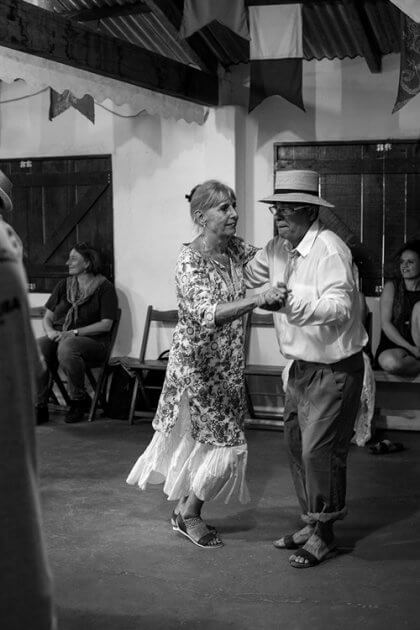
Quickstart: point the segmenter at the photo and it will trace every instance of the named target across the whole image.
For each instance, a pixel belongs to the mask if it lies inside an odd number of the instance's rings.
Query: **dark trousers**
[[[44,357],[48,369],[38,380],[38,394],[37,405],[47,405],[51,384],[51,370],[56,370],[59,366],[67,377],[70,399],[82,399],[85,393],[85,363],[98,364],[106,359],[107,344],[88,337],[69,337],[57,343],[45,336],[38,339],[38,344],[41,352]]]
[[[293,480],[302,512],[302,518],[306,523],[331,522],[346,516],[346,463],[355,420],[360,402],[364,371],[362,352],[330,365],[296,360],[290,370],[286,396],[284,418],[285,437]]]

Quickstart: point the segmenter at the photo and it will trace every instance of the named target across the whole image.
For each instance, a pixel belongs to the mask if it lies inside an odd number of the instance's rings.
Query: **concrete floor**
[[[65,425],[57,413],[49,424],[37,428],[45,532],[55,584],[60,630],[171,630],[177,628],[216,630],[322,630],[419,628],[420,564],[420,433],[392,433],[391,439],[403,441],[409,450],[386,456],[371,456],[366,449],[352,447],[349,464],[348,518],[337,526],[340,555],[318,567],[304,570],[290,568],[287,559],[291,552],[275,550],[270,541],[295,528],[298,512],[286,460],[282,432],[248,430],[250,457],[248,475],[252,504],[208,504],[204,516],[221,531],[226,547],[216,550],[202,550],[171,530],[168,521],[171,509],[158,486],[143,493],[125,483],[128,471],[153,434],[149,422],[129,427],[125,421],[102,419],[90,424]]]

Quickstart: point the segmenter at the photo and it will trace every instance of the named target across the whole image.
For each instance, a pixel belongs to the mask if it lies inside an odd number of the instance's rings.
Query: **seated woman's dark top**
[[[118,301],[115,289],[111,282],[105,279],[100,285],[92,294],[87,301],[79,305],[77,311],[77,321],[72,322],[72,328],[80,328],[97,322],[103,319],[108,319],[115,320],[117,316]],[[68,301],[66,287],[67,280],[63,279],[55,287],[45,306],[54,313],[54,328],[58,330],[62,330],[66,315],[72,304]],[[97,341],[105,342],[109,341],[109,333],[104,333],[90,336]]]
[[[392,311],[392,323],[401,335],[405,339],[413,346],[414,344],[411,333],[411,321],[412,311],[416,303],[420,301],[420,290],[412,291],[407,290],[403,279],[393,280],[394,288],[394,297]],[[381,369],[378,363],[378,358],[381,353],[388,349],[399,348],[398,344],[393,341],[381,329],[381,335],[379,344],[375,356],[375,368]]]

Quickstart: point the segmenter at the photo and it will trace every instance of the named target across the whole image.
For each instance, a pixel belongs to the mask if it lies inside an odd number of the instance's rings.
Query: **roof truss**
[[[218,105],[218,77],[134,45],[94,32],[61,16],[19,0],[0,0],[0,45],[38,56],[162,93],[205,105]]]

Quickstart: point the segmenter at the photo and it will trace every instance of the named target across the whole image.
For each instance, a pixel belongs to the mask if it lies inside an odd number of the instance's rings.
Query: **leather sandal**
[[[310,568],[311,567],[316,566],[322,562],[335,555],[336,545],[334,540],[328,545],[314,533],[302,549],[299,550],[289,558],[289,562],[292,567],[300,569]],[[299,562],[295,560],[299,558],[304,560],[304,562]]]
[[[176,520],[176,530],[187,538],[196,545],[202,548],[211,549],[216,549],[225,545],[223,543],[219,538],[216,531],[210,531],[204,522],[200,517],[195,517],[183,519],[183,517],[179,513]],[[216,544],[210,544],[211,541],[215,541]]]
[[[174,510],[171,516],[170,522],[174,531],[177,531],[177,518],[179,514],[180,513],[176,513],[175,510]],[[215,527],[207,523],[205,523],[209,531],[217,531]]]
[[[298,549],[304,545],[314,532],[314,528],[308,525],[300,530],[292,534],[288,534],[277,540],[273,541],[273,546],[279,549],[284,549],[291,550]]]

